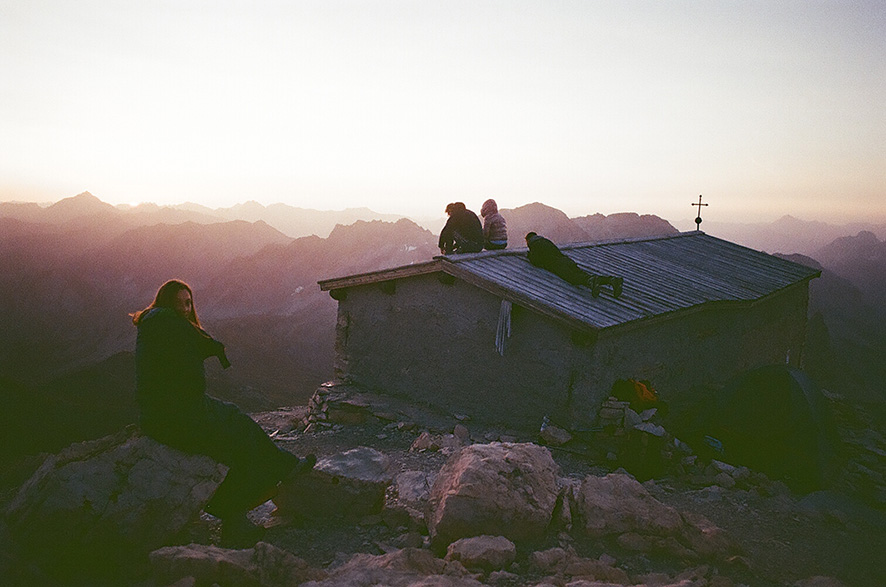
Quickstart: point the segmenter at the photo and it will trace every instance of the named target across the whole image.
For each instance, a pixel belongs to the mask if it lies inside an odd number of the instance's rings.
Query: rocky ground
[[[827,491],[804,495],[793,494],[784,484],[758,476],[755,481],[723,487],[712,478],[672,473],[643,484],[656,499],[679,510],[700,513],[729,534],[741,548],[742,554],[732,563],[718,567],[715,574],[729,578],[736,584],[755,586],[805,584],[886,585],[886,513],[840,493]],[[373,446],[389,455],[401,470],[439,471],[450,450],[409,451],[422,430],[379,421],[359,425],[340,425],[328,430],[284,436],[283,445],[296,454],[330,454],[356,446]],[[394,529],[381,525],[368,524],[335,528],[313,526],[271,528],[267,539],[291,550],[315,565],[325,567],[342,561],[355,552],[382,554],[392,545],[399,546],[408,541]],[[614,556],[619,567],[636,577],[658,572],[673,578],[700,568],[671,557],[626,551],[598,541],[575,539],[563,533],[542,538],[537,544],[526,545],[524,554],[551,546],[572,547],[584,557]],[[577,443],[550,450],[564,477],[580,479],[587,475],[603,475],[618,468],[614,463],[597,462],[578,453],[582,447]],[[503,435],[500,431],[472,430],[470,421],[461,423],[469,429],[474,440],[481,442]],[[523,577],[512,585],[535,585],[541,577],[536,573],[519,573]],[[830,577],[836,582],[805,583],[812,577]],[[538,442],[538,438],[512,434],[516,440]],[[277,429],[270,414],[265,416],[266,427]],[[436,429],[440,437],[451,430]]]
[[[358,447],[370,447],[383,458],[392,478],[412,475],[431,484],[447,462],[464,448],[528,443],[545,444],[557,468],[558,503],[553,523],[546,529],[502,545],[462,544],[463,551],[434,548],[422,507],[394,509],[386,504],[397,497],[388,488],[385,508],[343,518],[282,513],[270,501],[250,514],[254,521],[268,527],[263,540],[254,549],[218,550],[219,522],[206,515],[186,526],[174,543],[205,545],[153,552],[151,561],[133,564],[124,575],[104,579],[89,575],[59,578],[23,562],[10,547],[0,559],[2,584],[76,584],[195,585],[274,585],[281,584],[334,585],[444,585],[555,586],[628,585],[869,586],[886,584],[886,512],[877,501],[874,464],[870,455],[882,450],[882,438],[861,434],[866,451],[832,483],[837,490],[795,494],[786,485],[749,470],[700,457],[661,433],[651,415],[642,427],[648,435],[623,430],[582,438],[560,437],[555,429],[542,435],[488,428],[458,414],[434,414],[409,406],[321,389],[308,406],[252,415],[280,446],[299,455],[315,453],[322,461]],[[658,538],[633,526],[597,534],[571,527],[576,514],[564,513],[564,491],[572,495],[571,507],[576,510],[587,478],[613,480],[600,494],[615,503],[615,517],[605,522],[612,528],[620,525],[616,502],[643,499],[648,507],[680,512],[692,528],[711,529],[697,542]],[[650,461],[654,475],[640,486],[621,467],[637,467],[636,454],[665,455]],[[0,543],[15,544],[8,530],[0,526]],[[871,471],[860,488],[859,467]],[[426,507],[429,495],[413,496]],[[649,521],[664,515],[644,513]]]

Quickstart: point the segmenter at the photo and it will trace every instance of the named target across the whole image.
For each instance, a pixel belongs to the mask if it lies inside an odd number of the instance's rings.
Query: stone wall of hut
[[[339,303],[336,338],[335,379],[370,390],[410,399],[448,412],[520,428],[538,428],[544,416],[566,426],[592,426],[602,401],[609,396],[613,381],[622,378],[649,379],[665,399],[676,399],[698,383],[721,382],[744,369],[768,363],[799,362],[806,319],[809,286],[803,283],[749,306],[716,305],[638,326],[607,329],[594,339],[526,308],[512,307],[510,336],[503,356],[494,347],[502,299],[462,281],[438,273],[349,288]],[[604,295],[594,303],[612,303]]]
[[[798,368],[801,364],[808,309],[808,284],[803,282],[749,305],[713,304],[666,319],[660,319],[644,326],[614,328],[604,331],[593,346],[585,369],[579,371],[592,389],[590,401],[598,406],[612,382],[618,379],[631,378],[650,381],[663,399],[676,404],[695,400],[692,392],[704,387],[723,383],[744,370],[768,364],[789,364]]]

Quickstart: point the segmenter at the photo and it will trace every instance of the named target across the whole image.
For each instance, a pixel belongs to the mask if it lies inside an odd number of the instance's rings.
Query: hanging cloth
[[[500,310],[495,343],[496,349],[502,357],[504,354],[506,339],[510,337],[511,331],[511,311],[512,305],[510,301],[506,300],[502,300]]]

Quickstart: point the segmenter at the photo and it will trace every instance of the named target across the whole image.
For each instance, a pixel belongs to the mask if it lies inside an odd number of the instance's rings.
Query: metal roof
[[[525,247],[472,254],[441,256],[430,262],[319,282],[322,290],[333,290],[433,272],[447,273],[519,305],[523,305],[584,330],[597,330],[654,318],[715,303],[750,304],[795,284],[820,276],[819,270],[694,231],[666,237],[572,244],[559,247],[582,268],[592,273],[624,276],[624,292],[619,299],[612,298],[607,287],[598,298],[593,298],[587,288],[572,285],[549,272],[534,266],[528,260]]]

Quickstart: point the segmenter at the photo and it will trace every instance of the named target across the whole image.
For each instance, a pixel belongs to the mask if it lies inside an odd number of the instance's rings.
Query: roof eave
[[[437,272],[442,270],[444,259],[436,257],[431,261],[402,266],[395,268],[363,273],[337,278],[332,278],[318,281],[321,291],[330,291],[344,288],[370,284],[395,279]]]

